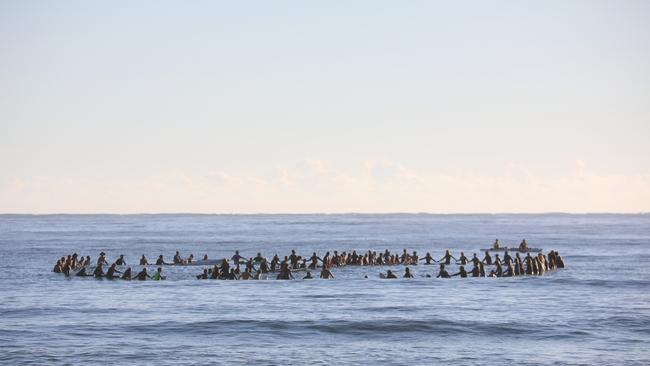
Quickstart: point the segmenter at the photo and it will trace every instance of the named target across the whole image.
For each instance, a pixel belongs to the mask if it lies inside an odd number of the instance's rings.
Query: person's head
[[[175,251],[177,252],[174,254],[179,255],[179,251]]]
[[[462,265],[459,267],[460,271],[465,271],[464,265],[463,267]]]
[[[387,274],[390,275],[392,274],[392,271],[391,270],[387,270]]]
[[[236,249],[235,254],[239,255],[239,251],[237,250]]]
[[[145,255],[143,253],[142,256],[143,260],[145,257]]]
[[[157,269],[157,273],[158,271],[159,273],[162,271],[162,267],[158,267]]]
[[[410,270],[407,266],[405,269],[405,273],[410,273]]]
[[[115,269],[113,268],[115,268],[117,264],[115,263],[114,262],[111,266],[111,268]]]
[[[122,254],[118,257],[123,258],[124,258],[124,255]]]
[[[159,259],[163,259],[163,255],[161,255],[163,254],[159,255]]]
[[[477,253],[473,253],[473,257],[477,258],[475,257],[477,257]]]
[[[445,265],[441,263],[440,266],[440,268],[441,270],[445,268]]]

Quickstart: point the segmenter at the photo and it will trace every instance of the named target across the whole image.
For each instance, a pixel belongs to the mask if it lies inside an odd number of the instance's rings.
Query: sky
[[[437,213],[650,212],[650,2],[646,1],[176,1],[0,1],[0,213],[155,213],[159,212],[246,213],[425,212]]]

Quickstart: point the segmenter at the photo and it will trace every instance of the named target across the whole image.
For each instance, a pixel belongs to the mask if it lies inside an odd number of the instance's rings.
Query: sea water
[[[650,354],[650,215],[578,215],[556,214],[532,215],[431,215],[427,214],[327,215],[0,215],[0,364],[323,364],[447,364],[592,365],[596,364],[649,365]],[[95,258],[105,250],[111,263],[122,253],[136,271],[138,258],[144,253],[152,263],[160,253],[171,261],[175,251],[201,258],[205,253],[212,259],[233,256],[235,249],[248,258],[260,252],[267,257],[288,255],[292,248],[303,256],[330,251],[417,251],[422,258],[427,251],[439,259],[447,248],[456,256],[462,249],[468,257],[491,245],[497,237],[503,245],[516,246],[524,237],[531,247],[559,250],[568,268],[540,275],[516,278],[436,279],[437,266],[411,266],[416,279],[381,280],[377,274],[390,269],[402,276],[403,266],[346,267],[333,269],[334,280],[250,281],[196,280],[203,266],[163,267],[167,281],[132,281],[68,278],[51,272],[57,258],[74,252]]]

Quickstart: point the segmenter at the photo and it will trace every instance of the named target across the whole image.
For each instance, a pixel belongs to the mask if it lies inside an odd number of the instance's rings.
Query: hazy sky
[[[0,1],[0,213],[91,212],[550,212],[650,212],[650,1],[227,1]]]

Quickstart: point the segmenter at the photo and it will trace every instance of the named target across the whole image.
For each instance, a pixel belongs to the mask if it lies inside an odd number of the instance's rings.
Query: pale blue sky
[[[227,2],[205,1],[0,1],[0,212],[377,212],[410,211],[445,212],[523,212],[558,211],[583,212],[650,212],[650,1],[355,1],[325,2],[283,1]]]

